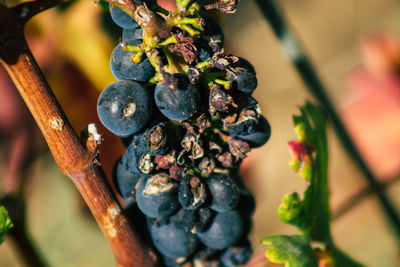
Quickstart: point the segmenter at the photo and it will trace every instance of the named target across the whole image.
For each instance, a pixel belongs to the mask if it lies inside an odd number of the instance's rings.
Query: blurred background
[[[277,0],[292,27],[298,34],[358,147],[380,181],[390,183],[386,190],[400,211],[400,93],[400,2],[396,0]],[[2,105],[0,109],[0,153],[1,195],[18,189],[26,198],[28,227],[34,241],[50,266],[72,267],[77,266],[115,266],[110,248],[71,181],[60,173],[42,137],[4,71],[0,67],[0,94]],[[225,32],[226,52],[246,58],[254,65],[258,76],[259,86],[254,94],[272,127],[272,137],[264,147],[253,150],[243,164],[242,171],[246,184],[255,196],[257,205],[253,218],[254,226],[250,235],[256,255],[266,249],[260,242],[265,237],[276,234],[292,234],[297,232],[295,228],[282,223],[275,213],[283,194],[293,191],[303,192],[306,183],[288,168],[289,157],[287,142],[296,138],[293,130],[291,115],[298,113],[298,107],[311,97],[284,53],[269,26],[259,11],[254,1],[242,0],[235,14],[220,15],[219,19]],[[92,1],[78,0],[45,12],[37,16],[27,25],[26,34],[33,53],[77,133],[89,123],[95,121],[104,137],[100,157],[108,178],[116,160],[124,151],[119,139],[100,126],[96,112],[96,103],[99,92],[114,80],[109,67],[109,57],[121,34],[121,30],[112,23],[108,14]],[[353,257],[368,266],[400,266],[400,248],[376,198],[370,194],[353,208],[333,221],[333,236],[338,246]],[[365,180],[343,149],[331,129],[329,129],[331,203],[333,214],[351,197],[367,187]],[[7,238],[0,248],[0,267],[24,266],[11,240]],[[12,6],[14,1],[5,1]],[[26,180],[21,188],[21,180]]]

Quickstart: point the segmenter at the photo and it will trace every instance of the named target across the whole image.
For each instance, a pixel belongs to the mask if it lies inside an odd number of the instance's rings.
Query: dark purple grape
[[[159,173],[144,178],[139,181],[139,185],[136,194],[136,198],[137,204],[140,210],[149,217],[156,218],[168,216],[175,212],[179,208],[179,204],[176,197],[176,185],[173,183],[168,174],[164,173]]]
[[[216,52],[220,51],[224,44],[224,35],[222,30],[218,22],[212,18],[206,17],[204,20],[204,30],[200,38],[197,42],[197,57],[199,62],[207,61],[211,59]]]
[[[172,120],[180,121],[189,119],[198,109],[200,101],[200,96],[197,88],[190,83],[186,76],[179,74],[173,74],[172,81],[174,88],[171,89],[165,81],[156,85],[154,96],[156,104],[163,115]]]
[[[116,188],[124,200],[124,206],[128,206],[135,201],[135,187],[137,183],[142,175],[139,173],[133,173],[129,172],[126,162],[126,157],[122,156],[116,163],[114,167],[113,176],[113,181]]]
[[[131,138],[131,141],[124,155],[126,159],[127,168],[129,172],[134,173],[142,173],[140,169],[140,160],[146,152],[145,149],[140,141],[141,141],[141,135],[139,134],[140,135],[136,135]]]
[[[228,247],[235,243],[241,235],[243,228],[243,222],[240,214],[238,210],[234,210],[223,213],[217,213],[214,218],[210,226],[206,231],[197,233],[198,237],[203,244],[208,247],[218,249],[223,249]]]
[[[248,135],[255,132],[259,118],[259,114],[255,111],[251,109],[242,109],[240,113],[232,116],[228,116],[223,120],[224,124],[224,127],[229,134],[235,137],[241,135]]]
[[[235,66],[240,66],[255,74],[256,74],[256,72],[254,66],[247,60],[245,58],[239,57],[239,62],[237,62],[236,61]]]
[[[179,188],[178,193],[178,199],[181,205],[186,209],[194,210],[198,208],[205,202],[207,195],[205,186],[199,177],[194,177],[187,175],[181,179]]]
[[[214,53],[212,50],[212,48],[207,44],[200,44],[198,49],[197,52],[197,56],[200,62],[207,61],[211,59]]]
[[[243,134],[236,136],[239,138],[247,141],[250,142],[253,148],[261,147],[263,145],[269,140],[271,133],[271,129],[270,125],[265,117],[261,115],[259,119],[257,124],[252,132],[248,134],[244,135]]]
[[[159,225],[152,223],[149,224],[149,230],[154,244],[161,254],[171,259],[174,259],[188,256],[196,250],[199,245],[198,239],[195,235],[190,232],[186,232],[183,228],[177,228],[174,223],[171,222],[167,224]]]
[[[131,45],[137,45],[135,41],[136,40],[142,40],[143,38],[143,30],[140,28],[136,28],[134,29],[124,29],[122,33],[122,43],[125,43]]]
[[[216,211],[221,212],[225,212],[231,210],[235,208],[239,200],[239,189],[233,179],[228,176],[224,174],[212,174],[207,177],[207,186],[211,196],[211,201],[210,208]]]
[[[255,132],[258,124],[261,111],[257,101],[252,97],[243,93],[239,93],[234,95],[236,103],[238,104],[238,111],[228,116],[223,119],[223,124],[226,131],[232,136],[236,137],[240,135],[247,135],[251,134]]]
[[[214,215],[215,215],[209,208],[205,207],[201,207],[201,208],[197,210],[198,214],[198,218],[196,224],[196,232],[202,232],[206,230],[210,225]]]
[[[133,134],[141,130],[150,120],[152,107],[149,93],[142,85],[134,81],[118,81],[105,88],[99,97],[97,104],[97,111],[100,120],[107,129],[119,136],[125,137]]]
[[[140,139],[141,145],[148,154],[152,155],[158,155],[167,154],[169,149],[168,145],[168,129],[165,122],[158,122],[153,124],[153,126],[148,128],[141,136]]]
[[[237,208],[241,212],[243,217],[250,217],[253,213],[255,209],[255,199],[254,197],[249,190],[245,189],[241,189],[240,192],[240,197],[239,202]]]
[[[232,87],[240,91],[245,93],[250,94],[257,88],[258,83],[255,72],[254,67],[246,60],[240,57],[239,62],[235,63],[235,66],[228,71],[227,75],[227,79],[232,82]]]
[[[114,76],[118,80],[133,80],[141,82],[146,82],[154,73],[154,69],[151,64],[148,58],[143,59],[139,64],[135,64],[132,60],[132,56],[136,52],[127,51],[123,50],[123,46],[120,44],[115,47],[112,53],[110,61],[111,70]],[[130,41],[131,45],[139,45],[141,42],[141,40],[134,40]]]
[[[122,28],[128,29],[132,29],[140,27],[139,26],[133,18],[120,8],[116,6],[110,4],[109,7],[111,16],[113,20],[116,24]]]
[[[242,265],[248,262],[252,254],[252,250],[250,242],[247,239],[246,241],[236,245],[230,247],[226,249],[220,257],[220,260],[222,264],[226,267],[232,267],[240,265]]]
[[[216,52],[221,49],[224,45],[225,40],[223,31],[220,25],[215,19],[209,17],[205,17],[203,18],[204,22],[204,27],[203,25],[204,30],[202,34],[201,38],[206,41],[209,46],[211,46],[212,50]]]
[[[170,220],[174,223],[177,228],[182,229],[183,229],[188,232],[192,230],[196,225],[196,223],[198,219],[198,217],[195,211],[188,210],[182,208],[175,214],[170,217]]]

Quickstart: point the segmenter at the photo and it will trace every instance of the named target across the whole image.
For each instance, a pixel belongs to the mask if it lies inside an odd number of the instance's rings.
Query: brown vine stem
[[[101,168],[96,163],[97,149],[88,149],[81,143],[57,101],[48,84],[30,51],[24,37],[24,25],[26,20],[12,10],[0,4],[0,62],[8,73],[28,107],[46,140],[57,164],[62,172],[71,178],[82,195],[106,237],[113,251],[118,266],[156,266],[156,257],[147,244],[141,241],[137,233],[132,229],[107,181]]]

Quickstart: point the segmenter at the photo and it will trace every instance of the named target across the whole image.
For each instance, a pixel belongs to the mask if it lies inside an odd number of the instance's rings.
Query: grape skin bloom
[[[117,81],[117,82],[110,84],[101,94],[98,99],[97,108],[98,115],[100,120],[107,129],[119,136],[125,137],[133,134],[141,130],[149,121],[151,117],[151,112],[152,108],[150,95],[146,89],[140,84],[134,81]]]

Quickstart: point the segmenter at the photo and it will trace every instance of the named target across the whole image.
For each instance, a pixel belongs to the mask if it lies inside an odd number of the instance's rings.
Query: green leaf
[[[3,239],[3,235],[9,230],[13,227],[13,225],[10,218],[9,218],[7,210],[2,206],[0,206],[0,243],[2,243]]]
[[[326,119],[323,111],[319,108],[309,103],[305,103],[307,104],[300,108],[301,114],[293,117],[296,132],[299,137],[299,141],[291,141],[291,151],[294,158],[291,162],[292,167],[304,178],[310,182],[301,201],[297,193],[283,196],[282,203],[278,209],[278,215],[282,221],[297,227],[305,233],[311,240],[327,243],[331,239],[330,228],[329,194],[328,185],[328,152],[326,134]]]
[[[290,236],[280,235],[269,237],[263,240],[263,244],[268,245],[266,252],[266,256],[271,262],[276,263],[285,263],[285,267],[318,267],[318,261],[310,245],[310,240],[304,235],[294,235]]]
[[[299,139],[289,142],[289,149],[293,159],[288,163],[293,170],[306,180],[308,185],[301,200],[297,191],[283,196],[282,202],[278,208],[278,215],[283,222],[293,225],[300,229],[304,235],[286,236],[273,236],[264,240],[264,244],[270,245],[266,252],[267,258],[275,263],[285,263],[286,267],[318,266],[318,263],[322,266],[356,267],[363,266],[336,248],[331,236],[330,225],[331,220],[329,202],[328,171],[328,150],[326,132],[326,120],[323,110],[307,102],[300,110],[301,114],[293,117],[295,129]],[[319,242],[323,249],[317,249],[314,253],[310,242]]]
[[[289,193],[284,195],[282,198],[282,202],[278,208],[278,215],[281,220],[286,223],[294,225],[301,225],[303,220],[299,220],[299,216],[301,212],[303,207],[303,203],[300,200],[300,198],[297,192],[292,192],[294,193]],[[304,226],[299,227],[303,229]]]

